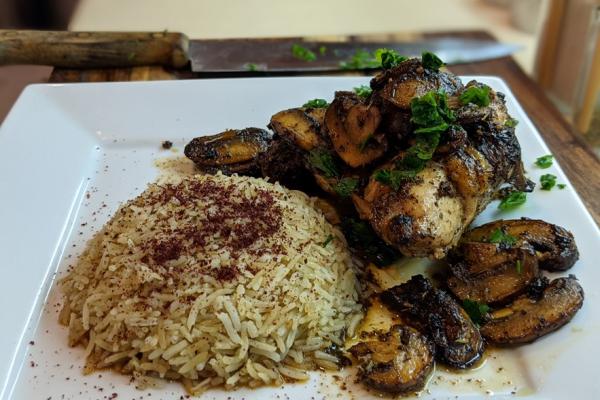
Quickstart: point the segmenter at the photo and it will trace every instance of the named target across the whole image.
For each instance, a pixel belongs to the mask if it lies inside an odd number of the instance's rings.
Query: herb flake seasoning
[[[515,245],[517,241],[517,238],[509,234],[505,233],[502,229],[498,228],[492,232],[489,238],[489,242],[506,246],[511,247]]]
[[[549,168],[553,163],[553,156],[549,154],[550,155],[545,155],[537,158],[535,162],[535,164],[539,167],[543,169]]]
[[[549,191],[556,185],[556,181],[557,177],[555,175],[551,174],[545,174],[540,177],[541,189],[544,190]]]
[[[463,308],[467,313],[471,319],[475,324],[479,326],[483,322],[486,315],[489,312],[490,308],[487,304],[474,301],[469,299],[465,299],[462,304]]]
[[[522,205],[526,202],[526,194],[520,191],[516,191],[511,193],[502,200],[499,205],[498,208],[502,210],[510,210],[518,207]]]
[[[291,48],[292,56],[298,59],[309,62],[315,61],[317,58],[316,54],[310,50],[298,44],[293,44]]]

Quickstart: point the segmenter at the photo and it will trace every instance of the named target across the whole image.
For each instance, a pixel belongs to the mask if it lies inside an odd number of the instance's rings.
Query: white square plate
[[[34,85],[26,89],[0,129],[0,297],[2,330],[0,334],[0,399],[102,399],[117,394],[119,398],[178,398],[184,394],[182,386],[172,383],[146,393],[136,390],[127,377],[108,371],[82,376],[83,349],[67,347],[67,330],[56,323],[61,299],[54,287],[55,278],[73,262],[92,233],[100,228],[121,203],[141,192],[158,175],[155,159],[175,155],[159,148],[163,140],[171,140],[180,151],[192,137],[219,132],[225,129],[252,126],[264,127],[272,114],[280,110],[297,106],[312,98],[331,99],[335,90],[349,89],[368,82],[368,78],[309,77],[305,78],[274,78],[54,85]],[[461,374],[451,373],[438,368],[422,398],[477,398],[493,393],[500,397],[529,396],[538,399],[600,399],[600,356],[597,338],[600,333],[600,300],[598,296],[600,232],[556,162],[550,169],[542,170],[533,165],[535,158],[550,152],[504,82],[497,78],[476,77],[482,82],[506,94],[509,112],[520,121],[517,132],[523,151],[523,159],[530,178],[537,182],[543,173],[554,173],[568,188],[546,192],[536,189],[521,208],[508,212],[499,212],[494,202],[476,220],[477,225],[493,219],[527,217],[540,218],[565,227],[574,233],[582,256],[570,273],[576,274],[585,290],[586,298],[583,308],[569,325],[533,344],[507,350],[491,350],[482,368]],[[330,375],[314,373],[309,383],[234,392],[214,390],[203,395],[202,399],[313,399],[364,398],[364,391],[347,376],[348,390],[342,390]],[[463,77],[464,83],[474,77]]]

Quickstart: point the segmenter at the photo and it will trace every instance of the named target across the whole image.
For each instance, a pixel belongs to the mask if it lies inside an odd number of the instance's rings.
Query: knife
[[[71,68],[132,67],[137,66],[160,65],[176,68],[184,68],[190,61],[192,72],[225,72],[254,71],[277,72],[312,71],[330,71],[342,69],[352,69],[353,64],[348,64],[357,53],[371,53],[380,48],[393,49],[405,56],[419,56],[424,51],[434,52],[448,64],[454,64],[486,60],[507,56],[518,50],[519,46],[491,41],[447,38],[402,42],[311,41],[301,38],[245,39],[190,40],[182,33],[168,32],[84,32],[13,30],[0,30],[0,65],[13,64],[32,64]],[[313,57],[301,57],[292,50],[295,46]],[[306,58],[315,58],[311,62]]]

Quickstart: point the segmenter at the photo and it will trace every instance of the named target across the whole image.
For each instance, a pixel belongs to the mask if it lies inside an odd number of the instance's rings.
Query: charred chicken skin
[[[337,203],[352,206],[360,218],[368,222],[381,239],[407,256],[442,258],[455,246],[466,228],[494,197],[501,185],[511,184],[519,190],[526,190],[522,169],[520,146],[514,132],[514,122],[508,114],[502,94],[476,82],[462,83],[458,77],[430,66],[418,59],[409,59],[379,73],[371,82],[372,94],[362,98],[351,92],[337,92],[333,101],[327,108],[302,107],[279,112],[272,117],[269,125],[272,135],[261,129],[251,128],[232,130],[213,136],[193,139],[185,148],[185,154],[203,171],[245,174],[268,177],[292,188],[304,190],[312,194],[324,193]]]

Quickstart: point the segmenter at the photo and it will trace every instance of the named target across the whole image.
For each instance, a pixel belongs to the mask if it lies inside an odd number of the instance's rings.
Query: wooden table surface
[[[456,65],[449,68],[453,73],[460,75],[491,75],[500,77],[505,80],[530,118],[537,128],[580,196],[598,225],[600,225],[600,162],[590,147],[564,118],[535,82],[527,76],[510,56],[488,61]],[[132,68],[98,69],[54,69],[50,81],[55,83],[150,80],[204,78],[212,78],[216,75],[193,73],[188,70],[174,70],[163,67],[138,67]],[[438,33],[423,36],[456,36],[483,39],[493,39],[487,32],[460,32]],[[348,40],[361,41],[365,38],[353,37]],[[248,76],[247,72],[237,76]],[[337,74],[348,74],[347,71]],[[265,73],[260,76],[271,76]]]

